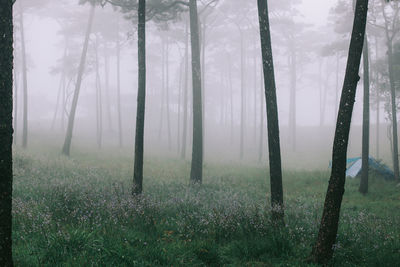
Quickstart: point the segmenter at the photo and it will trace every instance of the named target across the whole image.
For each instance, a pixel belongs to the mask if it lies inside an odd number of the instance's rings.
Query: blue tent
[[[383,164],[379,162],[375,159],[371,157],[369,157],[369,169],[374,171],[381,175],[387,180],[394,180],[394,173],[390,168]],[[354,178],[361,173],[362,165],[362,159],[361,157],[357,157],[355,158],[351,158],[347,160],[346,178],[347,177],[349,177]]]

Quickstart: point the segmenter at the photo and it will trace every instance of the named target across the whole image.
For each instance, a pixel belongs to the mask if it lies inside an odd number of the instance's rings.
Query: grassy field
[[[17,266],[233,266],[307,266],[306,259],[316,238],[325,193],[329,176],[329,172],[284,172],[284,192],[286,209],[285,228],[277,229],[271,226],[269,211],[269,179],[266,169],[252,166],[206,164],[203,187],[188,187],[189,162],[151,158],[145,160],[145,195],[140,199],[132,199],[130,193],[132,174],[132,159],[123,153],[113,152],[100,154],[93,152],[78,152],[70,159],[60,156],[57,151],[44,151],[30,152],[16,151],[14,159],[14,258]],[[364,197],[357,192],[359,179],[347,181],[342,211],[338,241],[335,247],[335,256],[331,264],[335,266],[398,266],[400,259],[400,188],[393,182],[387,182],[375,177],[371,177],[369,194]]]

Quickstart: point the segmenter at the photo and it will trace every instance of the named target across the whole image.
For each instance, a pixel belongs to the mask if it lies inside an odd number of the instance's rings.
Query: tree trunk
[[[189,65],[188,67],[189,57],[189,52],[188,35],[189,37],[188,28],[188,24],[186,21],[185,30],[185,60],[184,67],[185,65],[184,77],[185,81],[184,82],[184,86],[183,107],[183,124],[182,137],[181,158],[184,159],[186,158],[186,154],[187,132],[188,110],[188,78],[189,72],[188,74]]]
[[[399,180],[399,169],[398,148],[398,144],[397,121],[397,115],[396,96],[396,92],[393,69],[393,54],[392,41],[388,41],[388,48],[389,76],[391,91],[391,101],[392,123],[392,131],[393,153],[393,163],[395,180]]]
[[[377,71],[375,69],[375,74],[376,94],[377,107],[376,118],[376,158],[379,159],[380,155],[379,156],[380,144],[380,119],[380,98],[379,87],[377,86],[379,83],[379,75]],[[375,55],[376,61],[379,57],[379,55],[378,50],[379,52],[378,45],[378,39],[375,35]]]
[[[27,148],[28,138],[28,94],[27,73],[26,51],[25,43],[24,24],[24,16],[21,2],[19,2],[20,12],[20,29],[21,45],[22,67],[23,89],[23,121],[22,146],[23,148]]]
[[[200,53],[199,30],[197,7],[197,0],[189,0],[190,10],[190,23],[191,39],[192,61],[192,73],[193,95],[193,135],[192,156],[190,180],[192,184],[202,184],[203,152],[203,133],[202,129],[203,125],[202,110],[202,87],[201,74]]]
[[[370,123],[370,102],[369,97],[370,93],[369,92],[370,88],[369,73],[369,52],[367,35],[365,35],[365,39],[363,51],[364,86],[363,107],[363,124],[362,129],[363,127],[362,138],[362,170],[360,184],[359,188],[359,192],[365,195],[368,191],[368,183],[369,161],[369,145]]]
[[[95,71],[96,97],[96,115],[97,137],[97,144],[99,149],[101,149],[102,145],[103,127],[103,116],[102,95],[101,83],[99,67],[98,48],[98,41],[96,37],[95,52]]]
[[[296,74],[297,68],[297,61],[295,47],[291,47],[290,64],[290,75],[291,79],[290,102],[290,107],[289,120],[292,149],[294,151],[296,151],[296,100],[297,72]]]
[[[338,52],[336,55],[336,75],[335,98],[335,109],[334,120],[338,119],[337,118],[339,103],[339,62],[340,58]]]
[[[167,120],[168,140],[168,150],[170,151],[172,147],[171,140],[171,130],[170,111],[169,92],[169,39],[167,35],[166,44],[165,57],[166,57],[165,61],[166,85],[166,110]]]
[[[368,0],[357,0],[355,12],[355,16],[349,52],[345,78],[340,103],[333,147],[332,164],[332,168],[331,175],[325,201],[322,218],[317,241],[314,246],[310,260],[320,264],[325,264],[332,258],[333,252],[333,246],[336,240],[342,199],[344,192],[347,151],[351,121],[357,85],[359,79],[358,75],[363,47],[368,5]]]
[[[110,91],[109,82],[109,58],[107,44],[108,43],[104,42],[104,65],[105,85],[104,89],[105,94],[105,98],[106,110],[107,114],[108,128],[109,132],[111,132],[113,131],[112,120],[111,109],[110,96],[109,89]]]
[[[117,34],[116,53],[116,57],[117,63],[116,61],[117,67],[117,100],[118,120],[118,125],[119,143],[119,147],[122,148],[123,146],[123,137],[122,124],[121,103],[121,82],[120,65],[121,67],[120,58],[121,52],[119,34],[119,20],[117,24],[118,26]]]
[[[53,118],[51,126],[51,130],[53,130],[56,123],[56,121],[59,109],[60,109],[60,98],[62,97],[63,89],[65,82],[65,70],[66,69],[62,68],[60,81],[57,96],[57,102],[56,107]],[[65,63],[67,52],[67,45],[64,50],[63,61],[63,63]],[[62,110],[61,112],[61,116],[62,114]]]
[[[0,10],[0,100],[0,193],[0,266],[13,266],[12,253],[12,183],[13,179],[12,162],[12,153],[13,131],[12,125],[13,121],[12,117],[13,109],[13,45],[13,22],[12,1],[3,1]]]
[[[181,134],[181,109],[182,91],[182,76],[183,70],[182,70],[185,58],[182,58],[180,65],[178,69],[178,74],[179,79],[178,82],[178,122],[177,141],[177,151],[178,155],[180,154]]]
[[[73,132],[75,116],[76,111],[77,107],[80,90],[81,85],[85,67],[88,47],[93,21],[95,10],[95,5],[92,5],[88,22],[83,49],[82,53],[79,67],[77,80],[74,93],[73,100],[71,106],[71,110],[69,116],[66,136],[62,151],[63,155],[70,156],[70,150]]]
[[[244,43],[242,30],[241,30],[239,26],[238,28],[240,32],[240,51],[241,77],[241,112],[240,133],[240,159],[243,159],[244,153],[244,138],[245,118],[245,87],[245,62],[244,47]]]
[[[133,195],[141,194],[143,190],[143,163],[144,141],[145,108],[146,86],[146,0],[139,0],[138,13],[138,85],[137,108],[136,126],[135,147],[134,173],[133,186]]]
[[[281,161],[280,142],[279,131],[278,112],[276,90],[271,40],[267,0],[258,0],[258,11],[259,17],[261,44],[261,48],[263,64],[264,80],[267,116],[269,155],[270,173],[271,195],[272,220],[279,225],[283,225],[284,216],[283,197],[282,178]]]
[[[231,59],[229,54],[228,57],[228,67],[227,65],[228,71],[228,79],[229,85],[230,103],[230,141],[231,145],[233,144],[234,134],[234,118],[233,99],[233,89],[232,78]]]

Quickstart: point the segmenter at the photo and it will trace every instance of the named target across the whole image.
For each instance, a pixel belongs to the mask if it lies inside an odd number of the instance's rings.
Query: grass
[[[133,199],[130,194],[132,175],[132,160],[122,153],[112,152],[105,154],[78,152],[71,158],[66,158],[53,151],[37,152],[17,151],[14,158],[14,258],[16,266],[307,266],[306,259],[316,238],[326,189],[329,176],[328,172],[297,171],[284,173],[284,186],[286,210],[284,228],[277,229],[271,225],[269,205],[269,186],[267,170],[260,167],[206,164],[204,172],[204,184],[200,187],[188,187],[189,162],[169,159],[148,158],[145,163],[145,193],[141,199]],[[371,176],[369,195],[363,196],[358,193],[358,179],[347,180],[337,244],[331,266],[397,266],[400,260],[400,188],[393,182],[387,182]]]

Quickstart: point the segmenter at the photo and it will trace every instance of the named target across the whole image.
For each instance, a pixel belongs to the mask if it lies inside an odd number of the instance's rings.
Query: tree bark
[[[0,98],[0,193],[0,266],[13,266],[12,253],[12,186],[13,178],[12,163],[13,121],[12,117],[13,109],[13,22],[12,1],[2,1],[0,8]]]
[[[24,15],[21,2],[19,2],[20,14],[20,27],[21,47],[22,67],[23,89],[23,125],[22,142],[22,146],[23,148],[27,148],[28,140],[28,92],[27,73],[26,50],[25,44],[24,21]]]
[[[368,5],[368,0],[357,0],[352,34],[347,63],[345,78],[342,91],[333,147],[332,164],[332,170],[326,197],[317,241],[314,246],[310,260],[316,263],[325,264],[332,258],[333,252],[333,246],[336,240],[342,199],[344,192],[347,151],[351,121],[357,85],[359,79],[358,75],[363,47]]]
[[[366,34],[364,43],[363,54],[364,84],[363,108],[362,145],[362,170],[360,184],[359,188],[359,192],[365,195],[368,191],[369,154],[369,146],[370,124],[370,102],[369,98],[370,92],[369,93],[370,88],[369,69],[369,56],[368,39]]]
[[[276,90],[274,69],[271,42],[271,38],[269,21],[267,0],[258,0],[258,9],[260,29],[261,44],[261,48],[263,64],[264,80],[268,129],[269,160],[270,168],[271,197],[272,215],[272,220],[279,225],[283,225],[284,219],[283,194],[282,181],[281,159],[279,131],[278,112]]]
[[[69,156],[70,154],[70,150],[72,139],[74,125],[75,115],[77,107],[80,90],[81,85],[85,67],[88,47],[93,21],[95,10],[95,5],[92,5],[89,17],[85,38],[85,40],[82,53],[79,67],[77,80],[74,93],[73,100],[71,106],[71,110],[69,116],[67,130],[62,152],[64,155]]]
[[[260,130],[258,158],[260,164],[262,162],[264,141],[264,107],[264,101],[263,97],[264,87],[264,82],[263,71],[263,67],[261,64],[260,77]]]
[[[135,147],[134,175],[133,184],[133,195],[137,195],[142,193],[143,189],[143,164],[144,142],[145,109],[146,87],[146,0],[139,0],[138,13],[138,85],[137,108],[136,126]]]
[[[197,7],[197,0],[189,0],[190,12],[190,23],[191,39],[192,61],[192,73],[193,95],[193,135],[192,156],[190,180],[192,184],[202,184],[203,152],[203,135],[202,100],[202,87],[201,74],[200,53],[199,30]]]

